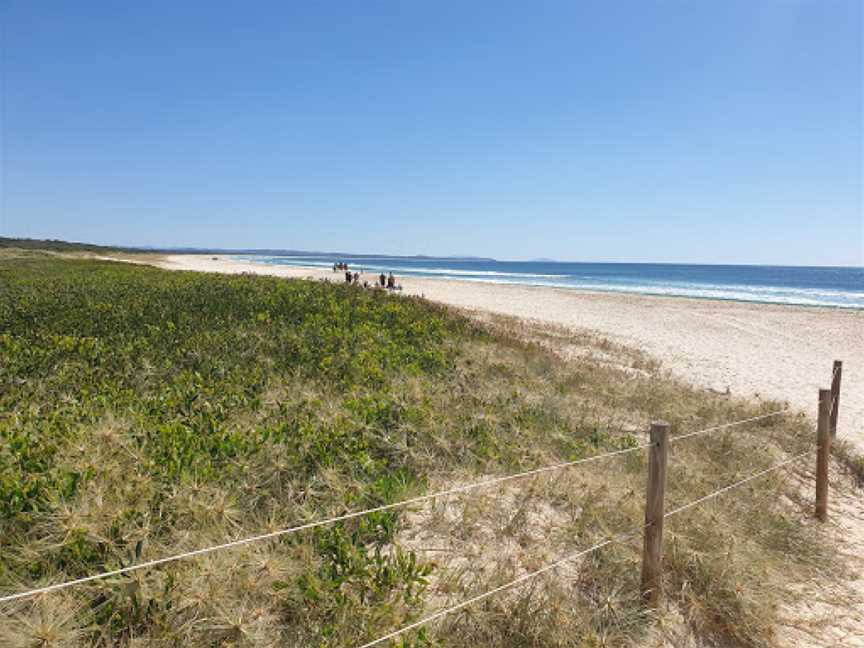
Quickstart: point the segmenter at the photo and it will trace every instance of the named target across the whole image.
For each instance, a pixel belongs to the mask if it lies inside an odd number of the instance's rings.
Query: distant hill
[[[441,259],[463,261],[495,261],[490,258],[470,256],[391,255],[379,254],[359,254],[340,252],[328,252],[285,249],[230,248],[184,247],[150,247],[108,246],[77,242],[71,242],[58,240],[22,239],[0,237],[0,248],[12,248],[50,250],[59,252],[84,251],[105,253],[113,251],[152,253],[156,252],[176,254],[250,254],[270,256],[340,257],[354,259],[380,258],[385,259]]]
[[[139,251],[145,251],[142,249],[99,245],[86,243],[72,242],[50,239],[45,240],[35,239],[28,239],[0,237],[0,248],[15,248],[33,250],[47,250],[59,252],[97,252],[104,253],[114,251],[134,252]]]

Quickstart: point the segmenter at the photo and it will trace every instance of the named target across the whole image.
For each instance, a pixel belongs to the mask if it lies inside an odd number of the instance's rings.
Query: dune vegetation
[[[0,259],[0,595],[398,500],[455,484],[638,445],[652,419],[664,418],[680,433],[779,409],[783,404],[740,400],[681,384],[648,357],[599,338],[507,320],[474,318],[416,299],[348,286],[255,276],[220,276],[8,251]],[[641,451],[443,501],[390,511],[0,605],[0,644],[11,646],[356,646],[611,535],[641,527],[647,456]],[[812,463],[808,459],[668,520],[663,609],[649,612],[639,601],[640,538],[616,543],[527,585],[488,599],[388,644],[403,646],[637,646],[673,636],[732,646],[773,646],[781,605],[796,600],[796,583],[842,571],[842,562],[809,519],[810,494],[799,485]],[[670,509],[805,450],[814,442],[811,420],[788,414],[673,444],[667,499]]]

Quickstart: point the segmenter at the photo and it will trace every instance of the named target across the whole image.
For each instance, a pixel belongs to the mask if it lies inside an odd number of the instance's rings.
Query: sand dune
[[[816,417],[817,389],[830,386],[832,361],[840,358],[844,363],[838,437],[850,439],[864,451],[864,312],[825,308],[752,304],[748,303],[604,293],[565,289],[405,277],[399,279],[406,294],[417,294],[445,304],[598,331],[614,341],[639,347],[658,358],[673,372],[697,384],[743,396],[755,396],[784,400]],[[341,275],[323,269],[268,265],[202,255],[170,255],[158,263],[164,268],[234,273],[246,272],[341,281]]]

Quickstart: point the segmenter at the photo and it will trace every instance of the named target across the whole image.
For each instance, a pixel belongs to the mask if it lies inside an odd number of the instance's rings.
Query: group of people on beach
[[[401,290],[402,286],[396,283],[396,280],[392,272],[386,275],[382,271],[377,279],[377,283],[371,287],[367,280],[363,280],[362,287],[367,288],[385,288],[389,290]],[[346,284],[361,285],[360,280],[361,276],[359,272],[352,272],[347,263],[341,262],[335,262],[332,267],[333,272],[344,271]]]

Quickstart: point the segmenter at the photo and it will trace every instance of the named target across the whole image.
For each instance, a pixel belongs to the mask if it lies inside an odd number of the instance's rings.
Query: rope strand
[[[390,639],[397,637],[403,634],[460,609],[464,608],[495,594],[518,585],[544,573],[555,569],[563,564],[604,547],[616,541],[616,538],[610,538],[591,547],[569,555],[539,569],[493,589],[468,599],[454,606],[439,611],[429,616],[417,621],[361,646],[358,648],[370,648]]]
[[[734,483],[726,486],[703,497],[665,513],[664,518],[672,516],[718,496],[734,488],[744,484],[768,473],[794,462],[803,457],[810,454],[813,450],[808,450],[789,459]]]
[[[760,420],[780,415],[790,411],[792,407],[788,407],[783,409],[745,419],[707,428],[684,434],[669,437],[669,441],[673,442],[700,435]]]
[[[539,474],[629,453],[648,447],[651,443],[645,443],[632,447],[581,459],[564,462],[432,493],[385,505],[332,517],[254,536],[194,550],[76,579],[0,597],[0,603],[3,603],[91,582],[194,557],[299,532],[356,518],[374,513],[386,511],[431,500],[436,498],[469,491]]]

